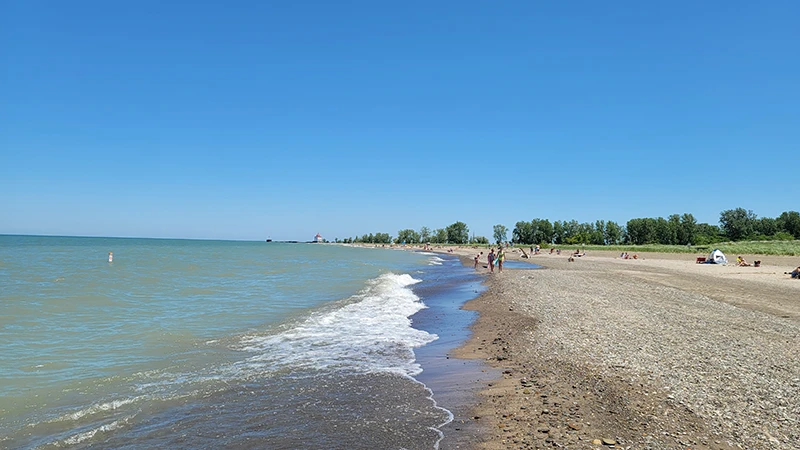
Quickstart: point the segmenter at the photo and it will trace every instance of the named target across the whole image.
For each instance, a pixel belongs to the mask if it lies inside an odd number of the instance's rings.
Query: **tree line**
[[[489,244],[488,238],[479,236],[474,236],[470,237],[468,227],[465,223],[458,221],[444,228],[432,229],[424,226],[418,231],[411,229],[405,229],[398,231],[397,238],[392,238],[389,234],[385,233],[366,234],[362,236],[353,238],[347,238],[340,241],[337,237],[335,242],[350,243],[395,244],[420,244],[424,243],[439,244]]]
[[[800,213],[788,210],[775,218],[764,217],[760,218],[750,210],[737,208],[720,212],[719,226],[699,222],[689,213],[671,215],[666,218],[633,218],[623,226],[613,221],[598,220],[594,222],[560,221],[551,222],[547,219],[537,219],[517,222],[511,232],[511,243],[525,245],[618,245],[622,244],[631,245],[657,244],[672,245],[704,245],[728,241],[757,240],[787,240],[800,239]],[[395,244],[489,244],[489,239],[482,236],[470,236],[468,226],[462,222],[456,222],[446,227],[433,230],[424,226],[418,231],[411,229],[400,230],[394,238],[387,233],[366,234],[358,237],[334,241],[346,243]],[[499,223],[493,227],[494,243],[508,242],[508,229]]]

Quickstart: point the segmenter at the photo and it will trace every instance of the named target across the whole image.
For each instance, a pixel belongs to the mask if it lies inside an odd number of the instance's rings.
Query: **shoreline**
[[[761,268],[694,264],[693,255],[647,253],[637,260],[623,260],[608,252],[593,252],[570,263],[565,255],[536,255],[524,260],[511,248],[507,259],[528,261],[544,267],[538,270],[510,269],[484,277],[485,291],[463,307],[479,312],[469,339],[452,353],[456,358],[479,359],[501,376],[483,384],[468,419],[481,433],[469,448],[598,448],[787,449],[800,447],[800,301],[800,283],[782,272],[797,266],[800,258],[763,256]],[[470,268],[474,249],[433,250],[458,256]]]
[[[469,420],[472,407],[477,402],[479,389],[486,383],[498,377],[499,373],[479,360],[452,357],[454,350],[463,345],[471,335],[470,326],[475,323],[478,313],[462,308],[465,303],[477,297],[483,290],[485,277],[472,271],[472,267],[462,267],[463,258],[448,254],[440,254],[444,262],[443,271],[446,281],[442,279],[442,272],[438,276],[437,287],[420,292],[415,291],[423,300],[427,307],[412,316],[413,327],[437,334],[437,340],[415,349],[415,359],[424,370],[413,378],[431,390],[431,397],[437,406],[446,410],[452,415],[450,421],[436,428],[444,434],[438,445],[439,449],[467,448],[484,434],[478,423]]]

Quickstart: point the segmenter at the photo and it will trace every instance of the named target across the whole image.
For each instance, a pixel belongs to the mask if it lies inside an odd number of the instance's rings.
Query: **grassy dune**
[[[542,250],[547,250],[551,247],[559,248],[565,250],[584,249],[588,251],[595,250],[626,252],[682,253],[702,255],[706,255],[716,248],[720,249],[724,254],[794,256],[800,256],[800,239],[792,241],[752,241],[730,242],[719,242],[715,244],[686,246],[687,245],[668,245],[658,244],[636,245],[588,245],[574,244],[546,245],[542,246]],[[432,244],[433,246],[475,248],[497,248],[497,244]],[[532,245],[525,245],[515,244],[515,247],[528,248]]]
[[[700,246],[690,246],[653,244],[643,245],[608,245],[610,246],[572,244],[552,245],[553,247],[568,251],[576,249],[591,251],[598,251],[637,252],[680,253],[689,254],[706,255],[714,249],[718,249],[727,254],[769,255],[780,256],[800,256],[800,240],[792,240],[790,241],[757,241],[723,242]],[[438,246],[453,247],[496,248],[497,244],[481,245],[472,245],[433,244]],[[514,246],[528,249],[530,245],[518,245]],[[551,246],[542,246],[543,251],[549,249]]]
[[[723,242],[715,244],[700,246],[687,246],[654,244],[644,245],[623,245],[601,246],[593,245],[581,246],[571,245],[557,246],[566,249],[579,248],[589,250],[603,250],[610,251],[677,253],[700,254],[706,254],[717,248],[727,254],[779,255],[784,256],[800,256],[800,239],[791,241],[755,241]]]

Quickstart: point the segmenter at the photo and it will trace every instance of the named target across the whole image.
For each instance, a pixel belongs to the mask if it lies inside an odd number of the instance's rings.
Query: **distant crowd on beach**
[[[506,243],[498,246],[497,251],[493,246],[486,256],[486,265],[481,267],[488,269],[491,274],[497,266],[498,272],[502,272],[504,263],[506,259],[506,252],[510,245]],[[513,251],[521,253],[521,258],[529,258],[533,255],[537,255],[541,254],[541,247],[538,245],[530,247],[530,254],[523,248],[514,248]],[[573,261],[575,257],[581,257],[587,255],[585,250],[576,249],[575,252],[570,254],[569,260]],[[480,262],[484,257],[484,252],[481,251],[474,256],[474,268],[477,269]],[[551,247],[549,253],[551,255],[561,255],[561,249]]]
[[[521,258],[529,258],[534,255],[539,255],[543,253],[540,245],[530,246],[530,253],[523,247],[504,242],[496,247],[491,247],[489,253],[484,256],[484,252],[480,251],[473,258],[474,263],[473,267],[477,270],[479,265],[491,273],[497,268],[498,272],[502,272],[504,263],[506,259],[506,251],[513,246],[513,252],[519,253]],[[448,248],[442,245],[433,245],[426,243],[422,248],[427,251],[432,251],[445,249],[449,253],[454,253],[456,249],[452,247]],[[586,256],[587,253],[585,249],[576,248],[573,252],[568,252],[568,261],[574,262],[576,258]],[[751,263],[741,256],[736,259],[736,266],[746,266],[761,267],[761,261],[757,260]],[[636,253],[623,252],[619,254],[619,258],[627,260],[638,260],[643,259]],[[789,272],[783,272],[787,275],[791,275],[791,279],[800,279],[800,266]],[[562,250],[552,246],[549,250],[549,255],[562,255]],[[707,258],[697,258],[698,262]],[[485,266],[480,262],[485,259]],[[111,262],[111,256],[109,253],[109,262]],[[478,245],[472,248],[479,249]]]
[[[493,273],[496,266],[498,271],[502,272],[504,263],[506,258],[506,251],[512,245],[508,243],[498,245],[497,251],[493,246],[486,256],[486,265],[481,266]],[[534,255],[540,255],[542,252],[540,245],[530,246],[530,253],[526,252],[525,248],[519,247],[514,248],[513,251],[520,253],[520,258],[529,258]],[[569,255],[569,261],[574,261],[574,257],[581,257],[586,255],[586,250],[577,249]],[[479,252],[474,257],[474,268],[477,269],[480,262],[484,257],[484,252]],[[549,255],[561,255],[562,250],[552,246],[549,250]]]

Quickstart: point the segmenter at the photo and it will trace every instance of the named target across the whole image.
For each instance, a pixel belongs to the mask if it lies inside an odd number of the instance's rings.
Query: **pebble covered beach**
[[[764,257],[761,268],[697,264],[691,255],[643,254],[638,260],[622,259],[611,253],[594,252],[569,262],[567,255],[536,255],[526,260],[544,267],[536,270],[512,269],[486,274],[487,291],[464,307],[480,312],[471,337],[454,355],[461,358],[481,358],[503,376],[485,384],[468,420],[483,431],[473,447],[488,449],[512,448],[735,449],[800,449],[800,282],[783,274],[800,263],[797,257]],[[473,266],[473,249],[455,249],[467,265]],[[522,259],[522,253],[510,250],[508,260]]]

